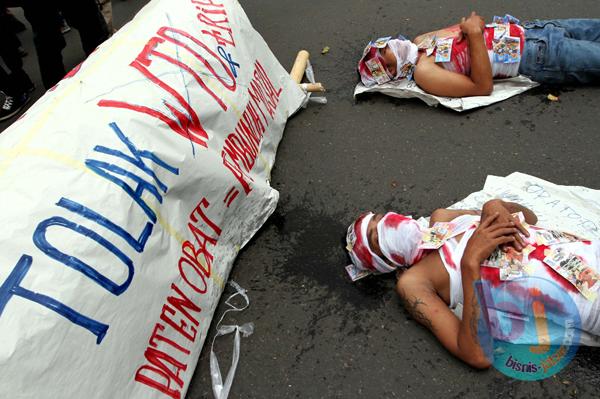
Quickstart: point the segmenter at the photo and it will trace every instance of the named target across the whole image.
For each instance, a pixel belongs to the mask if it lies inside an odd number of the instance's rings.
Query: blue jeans
[[[559,19],[557,20],[538,20],[524,23],[526,40],[518,73],[528,76],[539,83],[554,84],[600,84],[600,19]]]

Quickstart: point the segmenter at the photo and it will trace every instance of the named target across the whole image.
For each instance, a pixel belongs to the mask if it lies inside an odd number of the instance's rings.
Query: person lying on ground
[[[572,19],[538,20],[521,24],[517,19],[509,15],[502,18],[495,17],[494,21],[487,25],[482,17],[473,12],[470,16],[465,18],[457,25],[420,35],[410,42],[400,35],[396,40],[390,37],[382,38],[368,44],[358,64],[358,69],[361,80],[367,87],[399,79],[413,79],[420,88],[430,94],[449,97],[485,96],[493,92],[493,79],[513,77],[522,74],[541,84],[595,84],[600,82],[600,19]]]
[[[481,280],[499,284],[500,269],[481,265],[500,247],[507,253],[527,254],[529,275],[554,282],[565,290],[573,300],[580,314],[581,328],[586,337],[581,343],[585,345],[600,345],[600,299],[588,300],[583,294],[588,286],[597,290],[600,285],[600,241],[586,241],[573,237],[555,245],[538,241],[538,235],[566,236],[562,233],[535,226],[538,218],[532,211],[518,204],[495,200],[491,200],[484,204],[481,211],[437,209],[431,216],[429,227],[439,222],[452,222],[460,233],[448,239],[437,249],[422,249],[423,228],[412,218],[391,212],[384,214],[365,213],[349,226],[346,239],[348,253],[353,265],[348,266],[375,274],[400,270],[396,288],[405,307],[414,319],[430,330],[448,351],[473,367],[486,368],[490,366],[490,359],[486,357],[478,338],[477,325],[481,310],[474,291],[474,283]],[[587,262],[589,269],[572,284],[559,275],[544,262],[547,249],[560,249],[575,253]],[[463,305],[461,320],[450,309]],[[523,223],[512,215],[520,211],[524,216]],[[524,258],[520,255],[512,258]]]

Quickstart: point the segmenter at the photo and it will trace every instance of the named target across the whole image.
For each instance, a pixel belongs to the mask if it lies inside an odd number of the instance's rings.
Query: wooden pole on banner
[[[298,53],[290,73],[290,75],[295,82],[308,92],[324,92],[325,89],[321,83],[307,83],[301,84],[302,79],[305,73],[307,67],[310,54],[307,50],[302,50],[298,52]]]

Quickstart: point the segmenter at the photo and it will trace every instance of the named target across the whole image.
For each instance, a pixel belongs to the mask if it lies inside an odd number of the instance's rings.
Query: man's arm
[[[464,18],[460,25],[462,31],[467,37],[471,62],[471,76],[466,76],[446,70],[434,62],[434,58],[422,56],[417,65],[414,72],[414,80],[423,90],[431,94],[450,97],[483,96],[491,94],[493,89],[493,81],[491,65],[483,36],[484,20],[473,12],[469,18]]]
[[[476,333],[473,335],[475,339],[470,346],[465,343],[466,341],[462,336],[470,333],[470,319],[460,321],[452,312],[436,292],[431,281],[431,265],[429,261],[438,254],[431,254],[422,261],[401,274],[397,284],[397,291],[401,298],[405,307],[414,319],[432,332],[443,346],[452,354],[473,367],[482,369],[490,367],[490,363],[485,357],[482,350],[474,350],[473,348],[478,346]],[[469,306],[467,311],[473,311]],[[462,324],[467,325],[465,329]]]
[[[417,321],[429,329],[446,349],[454,355],[473,367],[482,369],[490,367],[491,363],[486,357],[479,343],[478,332],[478,323],[480,310],[474,288],[474,283],[480,279],[479,269],[481,262],[489,256],[493,250],[499,246],[513,241],[516,230],[513,223],[494,224],[499,214],[495,214],[482,222],[469,241],[461,263],[462,282],[464,299],[463,308],[463,317],[460,321],[449,309],[433,288],[433,283],[431,279],[431,264],[427,261],[437,254],[432,254],[402,274],[397,282],[397,290],[404,303],[405,307],[413,317]]]
[[[418,86],[427,93],[439,96],[452,97],[485,96],[491,94],[493,87],[493,82],[488,85],[479,85],[474,82],[471,77],[446,70],[434,62],[434,58],[422,56],[415,69],[413,77]],[[491,71],[490,73],[490,83],[491,81]]]
[[[491,64],[489,58],[483,35],[485,24],[484,20],[473,11],[468,19],[463,18],[461,24],[461,29],[467,37],[471,62],[471,71],[470,75],[471,79],[477,87],[487,95],[491,94],[493,87],[493,80]]]
[[[463,315],[458,336],[458,343],[459,351],[465,351],[470,353],[478,359],[484,359],[489,363],[485,356],[478,337],[478,324],[481,311],[475,291],[475,283],[481,280],[480,271],[481,264],[498,247],[515,241],[514,235],[518,233],[514,222],[496,223],[500,214],[496,213],[485,218],[482,217],[482,221],[468,242],[461,260],[461,272],[463,292]]]

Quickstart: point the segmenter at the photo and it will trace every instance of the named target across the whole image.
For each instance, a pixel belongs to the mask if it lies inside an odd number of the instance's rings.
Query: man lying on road
[[[473,12],[469,17],[463,18],[460,24],[418,36],[411,42],[400,35],[396,40],[390,37],[382,38],[368,44],[358,65],[358,70],[362,81],[367,87],[398,79],[413,79],[420,88],[430,94],[449,97],[484,96],[492,94],[494,78],[503,78],[526,75],[536,82],[550,84],[596,84],[600,82],[600,19],[569,19],[536,21],[520,24],[519,20],[509,15],[502,18],[495,18],[491,24],[486,24],[482,17]]]
[[[473,367],[488,368],[491,361],[485,355],[478,337],[478,322],[481,312],[473,285],[482,280],[497,284],[508,277],[500,273],[513,273],[516,269],[520,276],[538,277],[555,283],[564,289],[573,300],[581,320],[582,344],[598,345],[600,333],[600,300],[596,299],[600,283],[600,241],[588,241],[572,235],[535,226],[537,218],[533,212],[521,205],[492,199],[483,206],[482,211],[437,209],[431,216],[429,229],[424,229],[413,219],[392,212],[384,214],[362,214],[347,230],[347,249],[355,271],[376,274],[407,269],[399,274],[397,290],[406,308],[416,320],[430,330],[447,350]],[[576,268],[572,269],[574,277],[558,274],[567,270],[552,261],[552,254],[576,254]],[[493,265],[493,258],[505,258],[506,268]],[[462,319],[458,318],[450,309],[462,304]],[[513,215],[520,212],[523,216],[522,221]],[[523,261],[523,265],[514,260]]]

